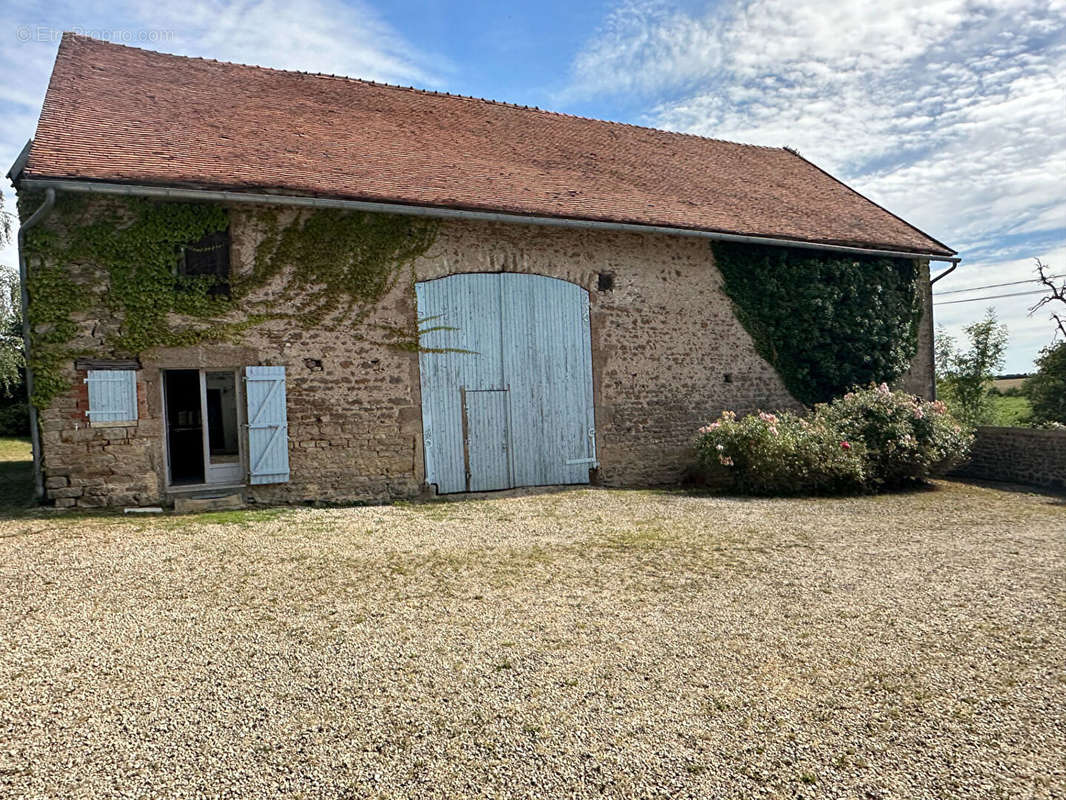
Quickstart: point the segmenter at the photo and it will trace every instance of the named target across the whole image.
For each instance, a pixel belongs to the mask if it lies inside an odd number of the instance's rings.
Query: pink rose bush
[[[699,429],[696,445],[699,467],[708,476],[721,477],[723,472],[742,493],[764,495],[852,493],[861,491],[864,484],[862,445],[843,447],[840,435],[816,421],[810,421],[788,412],[775,414],[761,413],[738,419],[732,412],[725,412],[719,419]]]
[[[946,472],[966,459],[973,440],[972,433],[955,420],[942,402],[930,402],[904,392],[892,392],[883,384],[875,388],[856,390],[844,397],[816,406],[813,415],[840,432],[843,440],[863,442],[866,450],[866,478],[869,490],[896,488],[925,481],[930,477]]]
[[[707,477],[727,475],[735,487],[744,493],[766,495],[813,494],[843,494],[884,490],[918,483],[949,470],[967,457],[973,434],[951,417],[943,403],[926,401],[903,392],[894,392],[884,383],[864,389],[857,388],[827,404],[820,404],[804,418],[790,413],[761,412],[738,419],[734,412],[724,412],[719,419],[699,429],[695,445],[698,465]]]

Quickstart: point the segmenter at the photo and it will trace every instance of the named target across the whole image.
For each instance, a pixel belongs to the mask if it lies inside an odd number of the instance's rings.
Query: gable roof
[[[72,179],[159,186],[288,194],[580,220],[636,224],[938,255],[954,255],[954,251],[867,199],[790,150],[749,145],[348,78],[285,71],[163,54],[64,34],[23,176],[38,179]]]

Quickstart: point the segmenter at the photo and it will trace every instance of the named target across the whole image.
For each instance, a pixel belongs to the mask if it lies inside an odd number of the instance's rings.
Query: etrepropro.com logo
[[[111,28],[89,29],[74,27],[69,32],[101,40],[123,44],[136,44],[166,42],[172,41],[176,35],[175,31],[163,29],[129,29]],[[59,42],[65,30],[43,25],[18,25],[16,35],[19,42]]]

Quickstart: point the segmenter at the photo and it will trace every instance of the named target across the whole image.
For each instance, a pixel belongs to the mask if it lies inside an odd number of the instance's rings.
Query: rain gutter
[[[105,195],[136,196],[162,199],[341,209],[446,219],[456,219],[636,233],[655,233],[702,238],[719,241],[778,246],[878,256],[958,263],[961,257],[930,253],[914,252],[825,244],[799,240],[745,235],[663,226],[539,216],[345,199],[167,187],[47,178],[24,178],[19,184],[29,189],[51,189]]]

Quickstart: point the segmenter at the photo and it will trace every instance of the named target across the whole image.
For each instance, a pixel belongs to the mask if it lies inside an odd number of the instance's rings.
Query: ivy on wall
[[[302,317],[308,324],[350,323],[352,313],[364,318],[375,303],[391,290],[400,276],[402,267],[409,266],[431,246],[436,236],[437,223],[405,216],[324,209],[301,215],[286,225],[280,224],[277,209],[261,211],[257,221],[264,229],[264,234],[256,250],[252,272],[245,276],[236,276],[234,286],[239,295],[285,274],[284,294],[295,302],[291,316]]]
[[[918,264],[915,260],[842,255],[825,252],[715,241],[713,248],[716,264],[724,279],[724,289],[734,305],[737,316],[753,339],[757,351],[776,369],[789,391],[804,404],[823,403],[855,386],[895,381],[905,373],[915,355],[922,309]]]
[[[27,233],[29,315],[32,331],[31,364],[35,374],[34,403],[42,409],[69,387],[62,368],[81,353],[73,344],[78,331],[77,312],[103,307],[111,310],[114,324],[101,324],[106,351],[114,357],[136,356],[158,347],[187,346],[210,341],[237,341],[248,329],[272,320],[287,319],[309,329],[316,327],[351,328],[355,337],[366,336],[357,327],[435,239],[438,225],[433,221],[390,215],[323,209],[290,214],[285,222],[274,208],[252,212],[252,221],[261,234],[250,269],[231,273],[227,292],[219,292],[219,278],[211,275],[181,275],[177,269],[184,247],[230,227],[230,214],[223,205],[124,198],[93,204],[83,195],[60,193],[51,217]],[[33,192],[20,197],[20,209],[28,213],[39,205],[42,197]],[[400,345],[418,341],[418,331],[391,333]]]

